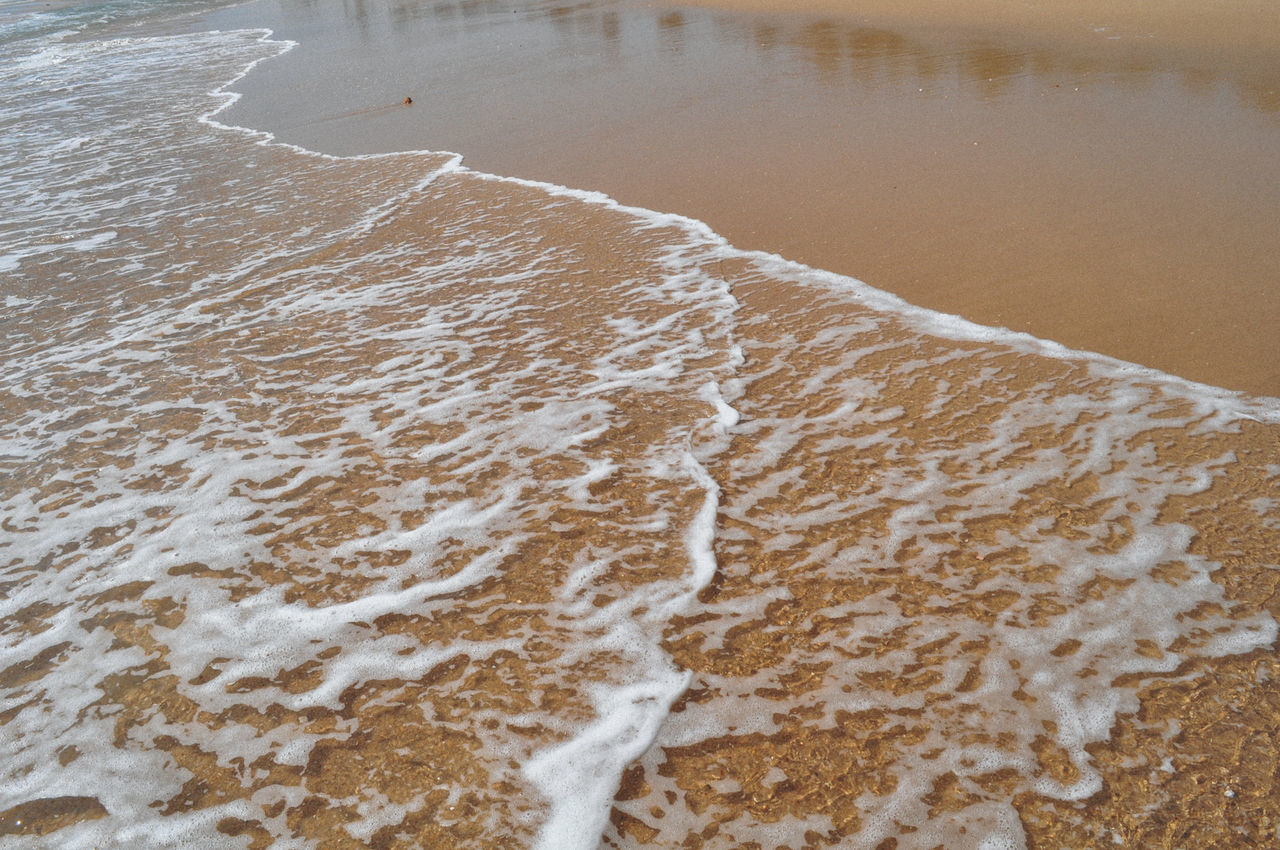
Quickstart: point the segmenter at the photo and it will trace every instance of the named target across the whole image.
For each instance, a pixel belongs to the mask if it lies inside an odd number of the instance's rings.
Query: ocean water
[[[1280,405],[916,308],[856,281],[733,247],[695,220],[619,205],[600,195],[468,170],[457,153],[417,152],[337,159],[219,122],[231,82],[290,47],[261,29],[176,34],[192,7],[132,3],[0,10],[0,278],[4,358],[0,428],[0,832],[13,847],[814,847],[1239,846],[1280,840],[1274,729],[1280,716],[1276,615],[1280,606]]]

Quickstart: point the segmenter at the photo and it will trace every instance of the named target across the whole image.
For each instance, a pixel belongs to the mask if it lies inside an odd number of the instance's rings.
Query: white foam
[[[671,670],[643,682],[614,688],[595,688],[592,693],[597,719],[564,744],[538,752],[524,764],[523,773],[551,800],[551,813],[539,831],[535,845],[540,850],[594,850],[599,844],[622,770],[650,746],[673,701],[687,688],[691,674]]]
[[[103,245],[115,239],[118,235],[115,230],[108,230],[71,242],[69,246],[73,249],[79,251],[90,251]]]
[[[281,764],[304,765],[319,736],[285,727],[279,741],[239,725],[213,730],[152,715],[117,751],[100,682],[152,659],[142,646],[119,646],[109,629],[84,626],[85,615],[109,607],[146,619],[145,602],[173,599],[186,613],[181,623],[151,628],[182,694],[210,712],[237,706],[338,707],[347,687],[390,677],[412,681],[465,654],[478,665],[523,647],[521,637],[433,645],[371,626],[386,614],[448,614],[451,595],[478,586],[552,523],[552,501],[634,532],[675,536],[687,555],[688,571],[597,606],[594,591],[613,567],[645,547],[583,549],[553,592],[557,620],[578,658],[617,657],[609,682],[592,686],[590,721],[529,714],[563,739],[528,758],[522,771],[549,799],[539,847],[596,847],[623,769],[648,750],[689,679],[658,650],[658,636],[671,614],[688,612],[716,574],[717,515],[726,510],[745,527],[750,511],[805,481],[780,461],[806,441],[817,452],[857,454],[893,442],[907,410],[875,403],[883,379],[856,366],[889,344],[859,339],[875,330],[875,316],[824,329],[810,344],[844,356],[798,381],[797,396],[838,390],[840,402],[810,421],[771,422],[769,410],[746,408],[744,367],[767,373],[775,364],[749,364],[731,319],[737,306],[713,260],[746,258],[760,271],[834,290],[930,334],[1086,361],[1106,378],[1137,376],[1193,403],[1194,414],[1164,421],[1191,428],[1228,428],[1239,417],[1278,422],[1280,407],[913,307],[855,281],[731,247],[699,221],[619,205],[601,194],[471,172],[445,152],[346,158],[320,156],[214,119],[237,97],[221,84],[195,130],[185,100],[154,95],[155,75],[178,76],[196,95],[211,91],[203,73],[244,72],[290,45],[255,31],[47,47],[4,73],[101,71],[103,89],[156,105],[154,114],[127,102],[135,122],[59,137],[40,125],[40,167],[25,178],[20,232],[0,247],[0,269],[34,277],[60,264],[104,282],[108,296],[12,348],[9,390],[30,405],[3,435],[4,456],[29,482],[3,491],[4,553],[12,564],[56,563],[24,575],[2,604],[5,617],[36,601],[71,601],[38,636],[5,636],[0,669],[65,640],[74,648],[38,686],[48,703],[17,714],[5,731],[26,774],[4,790],[0,805],[50,792],[98,794],[114,817],[58,833],[64,844],[210,842],[220,817],[261,814],[242,800],[161,819],[149,803],[177,794],[187,776],[146,744],[159,735],[191,736],[226,761],[271,753]],[[1163,496],[1203,492],[1226,455],[1162,478],[1153,448],[1125,449],[1125,439],[1150,427],[1149,390],[1117,384],[1103,419],[1084,431],[1069,473],[1102,475],[1120,458],[1138,472],[1103,483],[1096,500],[1117,499],[1102,521],[1128,517],[1138,529],[1118,552],[1103,555],[1069,539],[1024,540],[1003,529],[983,551],[1035,543],[1037,560],[1062,566],[1061,592],[1076,592],[1095,576],[1134,580],[1131,588],[1030,629],[1014,606],[989,629],[959,636],[993,638],[1001,651],[983,660],[977,699],[997,713],[1021,710],[1006,699],[1022,677],[1082,777],[1067,788],[1045,781],[1042,792],[1078,800],[1099,787],[1084,746],[1105,737],[1117,712],[1134,710],[1134,695],[1078,675],[1093,662],[1119,673],[1174,670],[1175,615],[1197,601],[1222,599],[1185,526],[1153,525]],[[661,281],[627,286],[668,308],[659,317],[626,315],[627,298],[603,325],[601,352],[576,362],[530,307],[532,288],[571,261],[564,251],[515,232],[490,245],[464,234],[456,255],[422,259],[458,234],[434,235],[429,246],[377,236],[449,177],[533,189],[567,208],[583,203],[631,217],[639,236],[662,235]],[[853,496],[819,492],[762,535],[762,548],[775,555],[878,504],[896,503],[885,534],[811,546],[804,564],[855,580],[927,531],[959,533],[965,521],[1009,510],[1023,494],[1059,475],[1052,449],[1017,467],[1024,428],[1068,423],[1100,402],[1071,396],[1007,407],[981,446],[892,449]],[[905,780],[889,800],[867,800],[868,823],[912,820],[935,772],[968,764],[1035,771],[1030,755],[979,744],[950,748],[933,764],[904,755]],[[645,391],[701,400],[706,409],[623,458],[595,451],[620,418],[627,394]],[[306,550],[326,529],[306,526],[305,491],[348,474],[369,474],[365,508],[379,520]],[[659,503],[625,516],[592,488],[616,476],[640,476],[695,495],[691,516]],[[312,571],[298,586],[339,574],[368,582],[347,600],[300,601],[288,585],[264,587],[246,566],[281,561]],[[213,230],[242,216],[265,229],[226,235],[242,243],[187,257],[170,243],[144,241],[176,218]],[[912,623],[884,593],[829,610],[857,615],[857,626],[831,638],[843,650]],[[731,475],[761,477],[731,506],[707,468],[731,434],[759,434],[757,455],[734,460]],[[1021,830],[1007,805],[965,812],[978,847],[1022,847]],[[270,679],[313,658],[331,647],[319,686],[295,695],[273,686],[232,694],[227,686],[250,677]],[[1223,627],[1203,651],[1227,655],[1270,645],[1276,623],[1260,618]],[[225,163],[224,197],[185,198],[176,179],[195,154]],[[739,703],[738,731],[771,733],[775,707],[752,693],[777,671],[763,671]],[[724,719],[692,705],[666,733],[686,744],[722,733]],[[349,834],[363,839],[409,810],[370,792]],[[837,660],[844,679],[914,662],[912,648]],[[830,698],[827,709],[924,708],[924,696],[882,697],[864,692]],[[793,591],[767,587],[724,614],[747,622]],[[949,461],[976,469],[964,506],[937,520],[951,501]],[[151,582],[139,601],[97,607],[87,599],[131,581]],[[1148,579],[1153,566],[1182,559],[1193,576],[1176,589]],[[74,772],[53,767],[63,736],[87,743]],[[354,169],[377,182],[342,215],[326,215],[356,183]],[[43,182],[83,166],[101,193]],[[272,178],[270,165],[286,152],[306,179]],[[393,568],[360,564],[363,553],[409,551]],[[313,215],[305,226],[272,223],[297,202]],[[45,293],[5,296],[7,308],[45,307]],[[1082,642],[1076,654],[1049,665],[1050,650],[1070,636]],[[939,415],[957,386],[945,380],[923,416]],[[117,542],[90,548],[84,540],[133,520]],[[923,540],[923,558],[945,564],[951,543]],[[950,624],[924,624],[913,645],[946,637]],[[1167,653],[1158,660],[1133,652],[1140,639]],[[535,472],[539,460],[564,461],[564,472]],[[944,679],[954,689],[968,669],[953,664]],[[854,418],[865,433],[848,438],[837,426]],[[1051,538],[1049,515],[1026,534]],[[460,563],[440,564],[451,549],[469,549]],[[53,221],[68,240],[42,242]],[[991,578],[992,591],[1018,585],[1009,576]],[[213,578],[182,573],[187,564],[204,565]],[[138,296],[134,286],[159,288],[167,297]],[[902,370],[940,367],[923,356]],[[273,333],[289,345],[254,348]],[[302,788],[278,790],[298,806]],[[963,575],[941,583],[959,594]],[[279,329],[307,328],[305,340]]]

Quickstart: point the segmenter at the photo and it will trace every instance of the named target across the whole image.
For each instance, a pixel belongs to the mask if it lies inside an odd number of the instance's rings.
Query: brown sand
[[[747,362],[768,364],[747,377],[746,395],[737,402],[746,422],[711,471],[726,486],[718,520],[717,577],[700,595],[696,616],[674,618],[663,645],[696,678],[667,723],[679,727],[686,712],[720,717],[725,733],[683,746],[665,746],[664,735],[625,776],[613,811],[614,847],[746,847],[751,823],[809,816],[835,827],[806,834],[804,847],[874,846],[845,842],[869,821],[864,801],[891,794],[909,779],[903,765],[940,729],[951,747],[982,740],[1004,750],[1015,737],[1034,736],[1035,776],[1069,784],[1080,774],[1054,737],[1059,732],[1046,699],[1032,695],[1035,667],[1077,654],[1081,641],[1068,639],[1042,657],[1008,658],[985,637],[965,641],[963,622],[990,624],[1011,612],[1032,630],[1091,599],[1117,604],[1132,580],[1100,574],[1073,590],[1061,566],[1038,562],[1019,546],[981,552],[1056,516],[1052,533],[1092,538],[1091,551],[1122,551],[1131,541],[1132,526],[1102,519],[1108,508],[1095,477],[1066,470],[1054,482],[1028,489],[1012,512],[965,519],[961,534],[940,536],[956,548],[939,564],[922,557],[913,537],[885,564],[833,580],[815,551],[842,552],[883,533],[889,505],[838,521],[805,523],[787,509],[838,492],[879,487],[878,474],[906,458],[880,440],[871,451],[832,458],[822,448],[832,437],[864,426],[822,421],[845,400],[840,375],[828,373],[823,389],[796,393],[802,378],[830,366],[833,352],[859,335],[832,330],[857,326],[861,309],[847,300],[749,276],[734,277]],[[1275,727],[1280,698],[1274,647],[1225,658],[1200,658],[1194,646],[1209,630],[1193,628],[1173,646],[1191,656],[1174,671],[1110,677],[1105,669],[1116,658],[1098,659],[1077,673],[1084,680],[1101,674],[1116,689],[1135,688],[1141,708],[1118,717],[1109,739],[1086,746],[1103,789],[1078,803],[1043,795],[1015,771],[937,768],[923,802],[933,823],[949,823],[947,847],[971,845],[964,833],[984,804],[1012,800],[1031,848],[1154,848],[1270,846],[1278,825]],[[1186,523],[1197,531],[1190,552],[1222,563],[1211,578],[1225,589],[1225,604],[1204,604],[1176,616],[1185,625],[1228,611],[1231,619],[1279,613],[1276,573],[1256,566],[1273,561],[1280,535],[1246,505],[1280,485],[1265,468],[1278,449],[1276,427],[1244,425],[1235,433],[1200,433],[1181,425],[1145,430],[1127,443],[1153,447],[1161,465],[1233,452],[1238,461],[1219,466],[1208,490],[1165,502],[1161,523]],[[921,378],[907,364],[935,354],[938,340],[922,337],[857,363],[860,378],[871,370],[888,378],[859,411],[874,420],[873,407],[904,406],[901,448],[980,440],[995,411],[1037,385],[1055,387],[1043,401],[1100,386],[1081,364],[1029,356],[936,406],[948,385]],[[919,618],[908,630],[875,631],[853,602],[882,592]],[[974,696],[996,660],[1010,663],[1023,685],[1009,696],[1020,706],[1012,723],[991,695]],[[823,710],[869,691],[888,704],[903,694],[923,694],[923,709],[836,711],[833,724]],[[1031,429],[1032,445],[1074,455],[1083,420],[1067,428]],[[956,382],[992,363],[989,346],[945,344],[965,352],[945,373]],[[735,724],[771,708],[776,733],[735,733]],[[852,677],[830,661],[833,645],[840,658],[884,658]],[[1153,567],[1151,577],[1175,587],[1187,581],[1180,562]],[[756,500],[751,486],[780,473],[785,477],[776,500]],[[735,610],[735,604],[784,587],[754,618]],[[905,828],[876,848],[933,847]],[[957,660],[973,664],[963,682],[947,688],[941,669]],[[804,538],[783,551],[768,544],[780,525]],[[779,434],[793,429],[807,435],[779,453]],[[1152,642],[1139,640],[1137,651],[1152,660],[1165,656]],[[994,590],[996,576],[1016,577],[1018,591]],[[910,646],[905,665],[891,661],[894,651]],[[949,577],[963,577],[966,589],[943,588]],[[974,491],[960,485],[952,493],[964,504]],[[943,639],[916,642],[914,630]]]
[[[793,168],[786,181],[756,186],[743,204],[738,180],[702,179],[694,190],[704,201],[688,207],[739,244],[758,245],[812,265],[848,273],[926,306],[1130,360],[1204,382],[1280,396],[1280,372],[1274,354],[1280,341],[1280,159],[1280,6],[1271,3],[1105,2],[1038,3],[853,0],[708,0],[702,5],[765,14],[813,14],[811,21],[788,30],[813,61],[836,72],[858,72],[869,54],[900,51],[915,60],[925,86],[935,73],[959,73],[970,86],[967,96],[985,109],[951,125],[906,119],[842,145],[846,135],[831,133],[805,157],[806,181]],[[1215,82],[1230,81],[1242,111],[1255,110],[1266,130],[1249,141],[1232,137],[1237,114],[1220,121],[1188,122],[1180,100]],[[1141,110],[1107,108],[1108,87],[1150,98]],[[1008,96],[1003,89],[1029,77],[1041,103]],[[1185,89],[1171,96],[1152,83],[1160,71],[1180,76]],[[799,211],[762,222],[760,209]]]
[[[1260,56],[1275,56],[1277,34],[1280,30],[1280,8],[1267,0],[1143,0],[1131,3],[1088,0],[1012,2],[1005,0],[827,0],[700,0],[699,5],[750,12],[787,14],[812,13],[892,27],[924,23],[943,29],[980,30],[1026,41],[1040,39],[1091,45],[1111,37],[1148,40],[1153,49],[1185,48],[1200,52],[1201,58],[1248,64]]]
[[[520,761],[563,737],[559,719],[590,720],[592,682],[613,678],[629,660],[601,650],[564,657],[599,634],[592,613],[688,570],[685,533],[703,500],[688,478],[651,473],[671,445],[702,449],[719,490],[714,577],[682,616],[629,612],[694,679],[666,724],[688,734],[690,715],[726,719],[695,740],[662,738],[626,771],[605,839],[609,846],[741,847],[756,828],[789,818],[796,847],[844,846],[871,821],[866,808],[911,780],[929,783],[911,802],[920,823],[975,824],[984,806],[1012,802],[1033,847],[1264,846],[1280,824],[1276,738],[1280,691],[1273,647],[1223,657],[1212,650],[1215,632],[1278,613],[1278,427],[1244,420],[1215,426],[1176,388],[1103,374],[1090,364],[941,338],[830,289],[708,254],[687,261],[730,286],[739,305],[731,330],[745,363],[731,368],[729,329],[707,298],[669,297],[667,251],[683,237],[673,228],[638,233],[627,214],[465,174],[446,174],[363,236],[316,244],[299,225],[351,219],[355,176],[380,199],[422,161],[322,162],[217,133],[191,142],[207,167],[193,197],[252,183],[233,167],[249,148],[244,170],[293,178],[251,193],[235,191],[209,227],[227,238],[193,240],[193,263],[240,272],[231,293],[189,292],[192,320],[132,346],[164,356],[68,362],[1,412],[49,448],[0,481],[5,499],[30,494],[16,528],[39,530],[30,555],[6,565],[4,593],[36,577],[120,560],[165,533],[207,473],[143,450],[172,443],[247,465],[231,487],[257,554],[216,547],[135,580],[36,602],[0,626],[9,641],[61,627],[0,672],[5,726],[41,712],[49,674],[108,635],[130,665],[91,684],[101,692],[57,754],[75,772],[111,747],[163,751],[184,784],[150,807],[168,817],[239,803],[215,828],[264,849],[286,833],[328,847],[525,847],[546,804],[521,776]],[[504,541],[508,553],[485,579],[347,624],[246,676],[217,657],[190,679],[178,672],[196,646],[174,639],[184,622],[200,622],[199,591],[216,586],[227,603],[335,607],[389,587],[428,587]],[[616,387],[596,436],[565,449],[523,444],[522,412],[588,400],[597,366],[617,354],[626,322],[696,340],[667,385]],[[1075,803],[1036,790],[1079,777],[1034,671],[1054,663],[1134,697],[1107,737],[1086,747],[1103,789]],[[1048,647],[1008,640],[1076,610],[1122,620],[1160,584],[1182,589],[1163,641],[1126,631],[1111,644],[1068,639]],[[523,491],[504,521],[475,542],[452,537],[420,552],[365,542],[393,525],[415,530],[461,499],[486,503],[512,482]],[[511,649],[462,652],[413,675],[361,675],[334,701],[319,690],[343,659],[388,636],[403,640],[399,657],[503,639]],[[1185,556],[1144,565],[1143,571],[1075,568],[1130,547],[1142,508],[1130,500],[1153,500],[1155,525],[1193,529]],[[99,816],[96,797],[29,799],[0,813],[0,832],[39,835]],[[740,423],[715,452],[701,380],[741,378]],[[91,529],[92,510],[115,488],[157,494],[147,513]],[[340,464],[280,474],[261,458],[280,435]],[[262,278],[243,275],[244,242],[307,245]],[[264,736],[273,742],[313,737],[305,762],[273,745],[249,764],[213,747]],[[1024,760],[1024,771],[946,761],[975,743]],[[441,357],[438,379],[402,371],[391,388],[363,382],[381,367]],[[406,809],[363,841],[345,829],[385,799]],[[512,249],[458,273],[418,276],[497,244]],[[120,309],[119,294],[101,287],[71,306],[90,315]],[[122,250],[162,257],[165,232],[142,228]],[[911,846],[914,825],[898,824],[878,847]],[[611,363],[641,370],[662,355],[639,350]],[[111,367],[131,396],[93,391]],[[570,573],[596,557],[604,560],[591,582],[572,584]],[[408,348],[425,317],[450,329]],[[902,615],[901,627],[881,630],[877,598]],[[85,429],[122,409],[128,429]],[[351,408],[370,410],[372,432],[344,419]],[[1135,655],[1152,662],[1113,678],[1118,662]],[[201,414],[209,399],[244,428]],[[914,482],[932,480],[933,502],[913,496]],[[876,707],[845,710],[855,688]],[[32,425],[29,409],[67,412]],[[518,280],[518,319],[503,311]],[[606,461],[613,474],[575,487]],[[747,718],[767,723],[766,732],[737,730]]]
[[[1194,405],[1171,391],[1065,360],[928,335],[835,289],[769,275],[748,262],[707,255],[700,271],[724,277],[738,302],[732,336],[746,363],[731,369],[726,328],[709,302],[668,297],[663,255],[682,235],[670,227],[639,235],[629,215],[580,203],[549,207],[541,190],[455,174],[441,177],[383,228],[331,250],[343,272],[325,285],[311,252],[270,281],[248,281],[237,297],[196,301],[208,321],[175,327],[164,357],[137,361],[142,396],[161,411],[137,425],[151,439],[201,438],[206,452],[260,447],[191,414],[186,399],[210,396],[319,453],[342,449],[343,467],[312,476],[248,471],[235,484],[258,508],[249,534],[268,555],[188,560],[155,577],[22,610],[0,633],[38,635],[69,605],[87,635],[102,631],[148,660],[93,683],[117,749],[164,751],[184,783],[151,807],[165,817],[237,803],[215,828],[264,849],[286,834],[332,848],[527,848],[547,805],[519,769],[531,755],[564,739],[563,719],[591,720],[591,686],[627,672],[623,652],[573,652],[600,636],[591,614],[688,571],[685,534],[704,497],[688,480],[649,472],[673,441],[702,449],[720,489],[714,577],[682,614],[655,618],[644,604],[630,614],[694,680],[673,708],[662,737],[624,772],[604,847],[843,847],[874,830],[876,805],[912,782],[924,787],[877,848],[921,846],[914,821],[965,848],[986,807],[1012,804],[1032,847],[1263,847],[1280,822],[1275,736],[1280,684],[1271,648],[1219,658],[1210,648],[1215,632],[1280,612],[1274,561],[1280,480],[1272,471],[1280,428],[1246,421],[1219,429],[1188,420]],[[511,551],[486,579],[338,629],[341,642],[314,641],[265,675],[229,676],[222,656],[185,681],[173,665],[188,652],[173,634],[200,613],[178,590],[214,583],[236,605],[272,598],[317,609],[354,602],[388,584],[426,587],[507,540]],[[421,453],[592,383],[620,318],[703,341],[668,386],[610,391],[609,427],[570,452],[521,446],[516,429],[481,429],[454,453]],[[373,435],[343,427],[343,410],[367,399],[331,390],[402,356],[396,335],[429,317],[455,317],[471,348],[463,355],[441,345],[459,374],[420,386],[409,404],[435,410],[461,378],[512,384],[449,415],[409,416],[384,398]],[[1134,695],[1108,738],[1088,745],[1104,790],[1075,803],[1036,790],[1079,778],[1036,670],[1078,663],[1080,678]],[[1148,574],[1084,574],[1037,551],[1039,540],[1059,541],[1078,556],[1122,552],[1134,540],[1133,505],[1159,493],[1159,524],[1184,523],[1196,531],[1190,553],[1213,562],[1212,585],[1181,559],[1152,564]],[[1134,583],[1181,588],[1172,643],[1127,634],[1113,644],[1011,645],[1007,627],[1031,636],[1070,611],[1130,615]],[[454,538],[416,566],[410,549],[339,550],[393,524],[423,525],[457,499],[489,500],[515,477],[523,491],[517,514],[477,543]],[[164,475],[134,460],[130,441],[111,435],[51,441],[53,468],[128,468],[127,488],[181,495],[195,473],[181,465]],[[342,660],[388,637],[404,641],[402,656],[506,640],[513,648],[457,653],[411,678],[388,672],[351,683],[333,705],[320,689]],[[64,639],[0,671],[0,689],[15,698],[0,725],[38,708],[45,679],[82,648]],[[0,833],[42,835],[99,815],[96,797],[34,799],[0,812]],[[323,308],[282,321],[267,306],[293,288],[334,296],[405,279],[364,316]],[[64,488],[32,463],[4,484],[33,492],[42,515],[83,510],[101,496],[92,479]],[[697,387],[705,375],[741,377],[740,424],[718,452]],[[504,241],[519,249],[458,281],[417,282],[411,273]],[[249,764],[214,748],[218,741],[252,736],[280,742],[313,737],[305,763],[272,749]],[[545,272],[522,284],[520,321],[491,308],[538,245],[556,251]],[[170,513],[88,533],[85,551],[132,548]],[[406,809],[364,840],[346,831],[383,799]],[[588,613],[566,609],[571,573],[590,558],[607,558],[593,580],[571,591]],[[987,746],[1027,767],[991,770],[954,754]],[[1178,669],[1113,675],[1121,658],[1182,659]],[[300,203],[342,187],[301,172],[296,183]],[[43,570],[78,570],[79,546],[48,552]],[[566,486],[604,460],[614,471],[576,497]],[[896,497],[940,470],[932,504]],[[369,180],[392,180],[407,162],[358,163]],[[298,168],[287,151],[267,148],[255,169]],[[1010,509],[993,513],[987,497],[1021,482]],[[73,738],[84,752],[109,745],[88,725]],[[749,843],[778,822],[790,830],[788,843]],[[880,600],[902,615],[898,628],[878,629]],[[210,265],[238,256],[231,242],[209,246]],[[1183,495],[1178,472],[1202,471],[1208,480]],[[1091,408],[1055,421],[1042,414],[1088,400]],[[918,532],[889,546],[904,511]],[[284,241],[296,221],[263,214]],[[1118,438],[1099,474],[1097,440]],[[78,771],[84,758],[68,743],[58,756]],[[991,480],[994,467],[1034,475]],[[416,499],[402,495],[416,481],[430,482]],[[57,376],[72,391],[79,369]],[[246,218],[263,196],[243,197]],[[647,366],[643,352],[619,365]]]
[[[361,36],[354,53],[383,50],[365,75],[388,81],[386,103],[395,104],[412,88],[413,108],[368,111],[371,96],[326,75],[326,52],[284,20],[278,32],[304,42],[294,56],[260,69],[240,85],[249,95],[230,118],[336,154],[419,147],[459,150],[472,168],[607,192],[623,202],[701,218],[735,244],[857,277],[914,303],[1147,365],[1199,381],[1260,394],[1280,395],[1276,328],[1280,326],[1280,21],[1274,4],[1145,3],[1122,11],[1107,4],[906,3],[812,0],[784,8],[771,0],[710,0],[734,12],[639,7],[623,3],[513,4],[532,21],[552,22],[562,39],[533,60],[490,61],[471,69],[433,52],[443,41],[410,14],[382,24],[363,13],[345,22]],[[627,39],[646,25],[657,29],[660,53],[647,57]],[[567,73],[556,64],[585,54],[599,60],[592,74]],[[436,3],[433,21],[469,13],[452,3]],[[485,15],[475,13],[466,26],[488,33]],[[329,20],[326,39],[343,23]]]

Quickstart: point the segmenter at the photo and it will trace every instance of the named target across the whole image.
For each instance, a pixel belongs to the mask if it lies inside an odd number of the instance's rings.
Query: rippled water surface
[[[734,248],[702,225],[566,189],[469,171],[451,154],[321,157],[218,122],[222,86],[287,47],[259,30],[158,37],[144,8],[117,4],[3,18],[0,258],[4,371],[0,400],[0,833],[17,847],[1069,847],[1260,846],[1277,839],[1277,555],[1280,551],[1280,406],[1241,396],[918,309],[851,280]]]

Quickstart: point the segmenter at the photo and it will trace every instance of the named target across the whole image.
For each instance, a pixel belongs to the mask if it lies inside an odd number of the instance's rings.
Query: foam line
[[[687,689],[692,674],[671,670],[644,682],[613,689],[598,688],[593,695],[598,718],[564,744],[535,754],[524,766],[523,772],[551,800],[552,810],[536,836],[535,850],[594,850],[599,846],[622,770],[650,747],[674,700]]]

